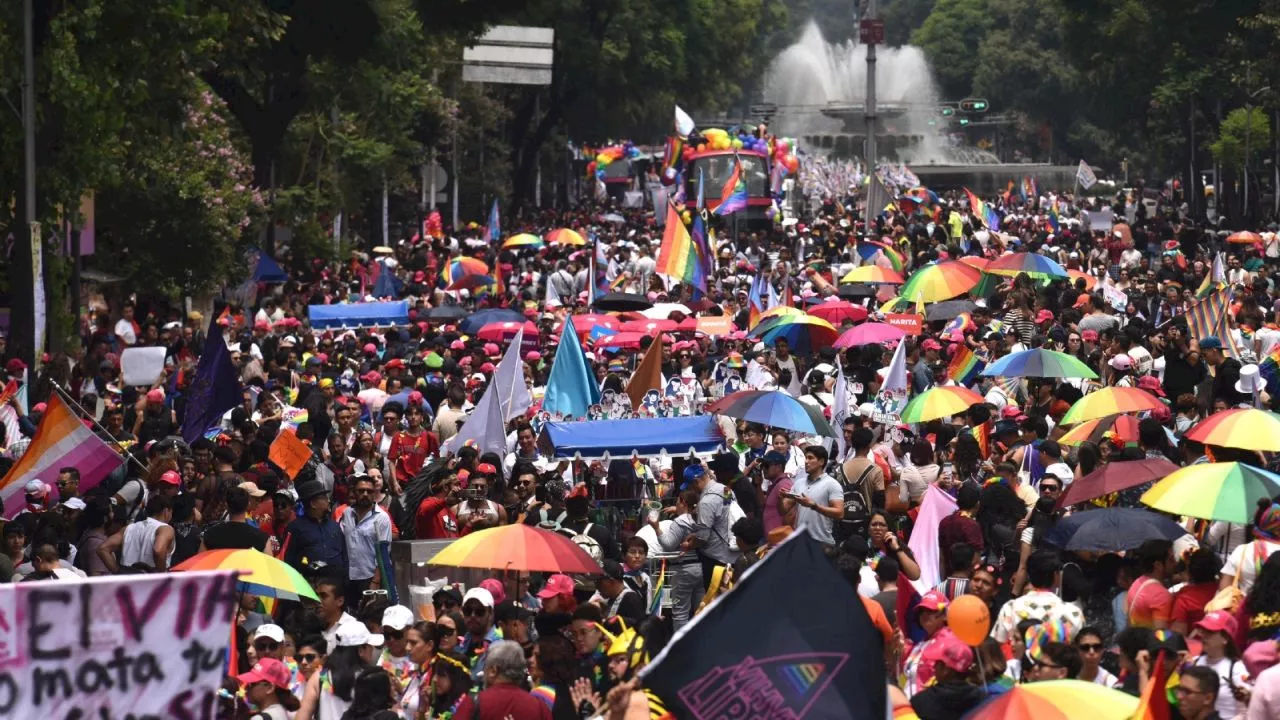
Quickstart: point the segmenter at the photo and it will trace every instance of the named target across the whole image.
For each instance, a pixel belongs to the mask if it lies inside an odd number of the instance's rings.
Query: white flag
[[[445,453],[453,453],[472,440],[480,452],[494,452],[500,455],[506,452],[506,422],[511,418],[524,413],[532,405],[532,399],[524,377],[520,357],[523,329],[512,340],[494,373],[493,379],[457,434],[448,439],[441,448]]]
[[[684,111],[677,105],[674,107],[674,129],[676,134],[681,137],[688,136],[695,128],[694,120]]]
[[[546,277],[546,289],[544,299],[544,306],[548,308],[562,307],[563,303],[556,290],[552,282],[552,273],[548,273]]]
[[[843,428],[845,419],[850,415],[848,382],[843,372],[842,362],[837,358],[837,374],[833,390],[834,396],[831,415],[832,425],[836,431],[836,441],[839,452],[838,458],[842,461],[845,457],[847,450]]]
[[[1215,255],[1211,270],[1211,282],[1215,283],[1226,284],[1227,282],[1225,269],[1223,259],[1223,254],[1220,252]]]
[[[908,379],[905,355],[906,338],[899,342],[889,366],[887,374],[880,390],[883,393],[895,392],[904,394],[908,392]]]
[[[1079,185],[1084,189],[1088,189],[1097,183],[1097,177],[1088,164],[1082,159],[1079,164],[1077,171],[1076,178]]]

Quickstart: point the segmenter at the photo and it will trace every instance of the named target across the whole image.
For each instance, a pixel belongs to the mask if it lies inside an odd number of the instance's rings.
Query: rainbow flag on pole
[[[710,262],[709,253],[706,249],[706,234],[699,215],[694,217],[694,237],[686,228],[674,205],[668,204],[664,233],[655,268],[657,272],[691,284],[706,292]]]
[[[975,380],[986,366],[985,362],[980,359],[969,347],[961,346],[952,359],[947,368],[947,377],[960,385],[967,387]]]
[[[740,159],[735,155],[733,169],[721,192],[720,203],[715,210],[715,214],[723,216],[745,209],[747,205],[747,192]]]

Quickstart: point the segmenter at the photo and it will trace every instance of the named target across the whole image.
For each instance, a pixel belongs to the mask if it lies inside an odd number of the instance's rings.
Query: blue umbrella
[[[1047,350],[1040,348],[1034,348],[1010,354],[989,364],[982,374],[989,377],[1079,378],[1097,379],[1097,374],[1084,363],[1074,356],[1064,353]]]
[[[517,311],[506,308],[494,308],[477,311],[469,316],[459,324],[459,329],[466,334],[473,335],[486,325],[491,323],[512,322],[524,323],[528,320],[524,315]]]
[[[1133,549],[1148,540],[1156,539],[1175,540],[1185,535],[1186,531],[1168,516],[1143,509],[1113,507],[1078,512],[1059,521],[1044,538],[1046,543],[1072,551],[1115,552]]]
[[[730,417],[810,434],[836,438],[836,433],[818,408],[803,403],[784,392],[776,390],[768,391],[747,390],[731,394],[708,406],[706,412],[722,414]]]

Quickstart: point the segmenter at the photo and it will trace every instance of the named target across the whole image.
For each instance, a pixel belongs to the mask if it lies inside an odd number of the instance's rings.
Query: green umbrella
[[[1264,499],[1269,501],[1280,494],[1280,475],[1236,462],[1220,462],[1186,466],[1166,476],[1143,494],[1141,502],[1157,510],[1196,518],[1217,520],[1238,524],[1250,524],[1253,520],[1258,501]]]
[[[1096,379],[1098,375],[1083,362],[1074,356],[1064,353],[1038,348],[1034,348],[1007,355],[988,365],[982,374],[991,377],[1079,378]]]

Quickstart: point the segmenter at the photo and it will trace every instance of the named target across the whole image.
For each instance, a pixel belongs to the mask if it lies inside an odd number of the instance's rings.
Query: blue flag
[[[499,204],[497,198],[494,198],[486,227],[486,239],[491,242],[495,242],[501,239],[501,231],[499,209]]]
[[[187,391],[187,402],[182,431],[183,438],[189,444],[201,437],[206,430],[220,424],[224,413],[241,402],[241,390],[237,372],[232,362],[229,350],[215,317],[210,324],[205,345],[192,381]]]
[[[548,379],[543,402],[543,410],[567,417],[580,418],[586,415],[590,406],[599,403],[601,398],[600,389],[573,327],[573,323],[566,319],[561,338]]]

